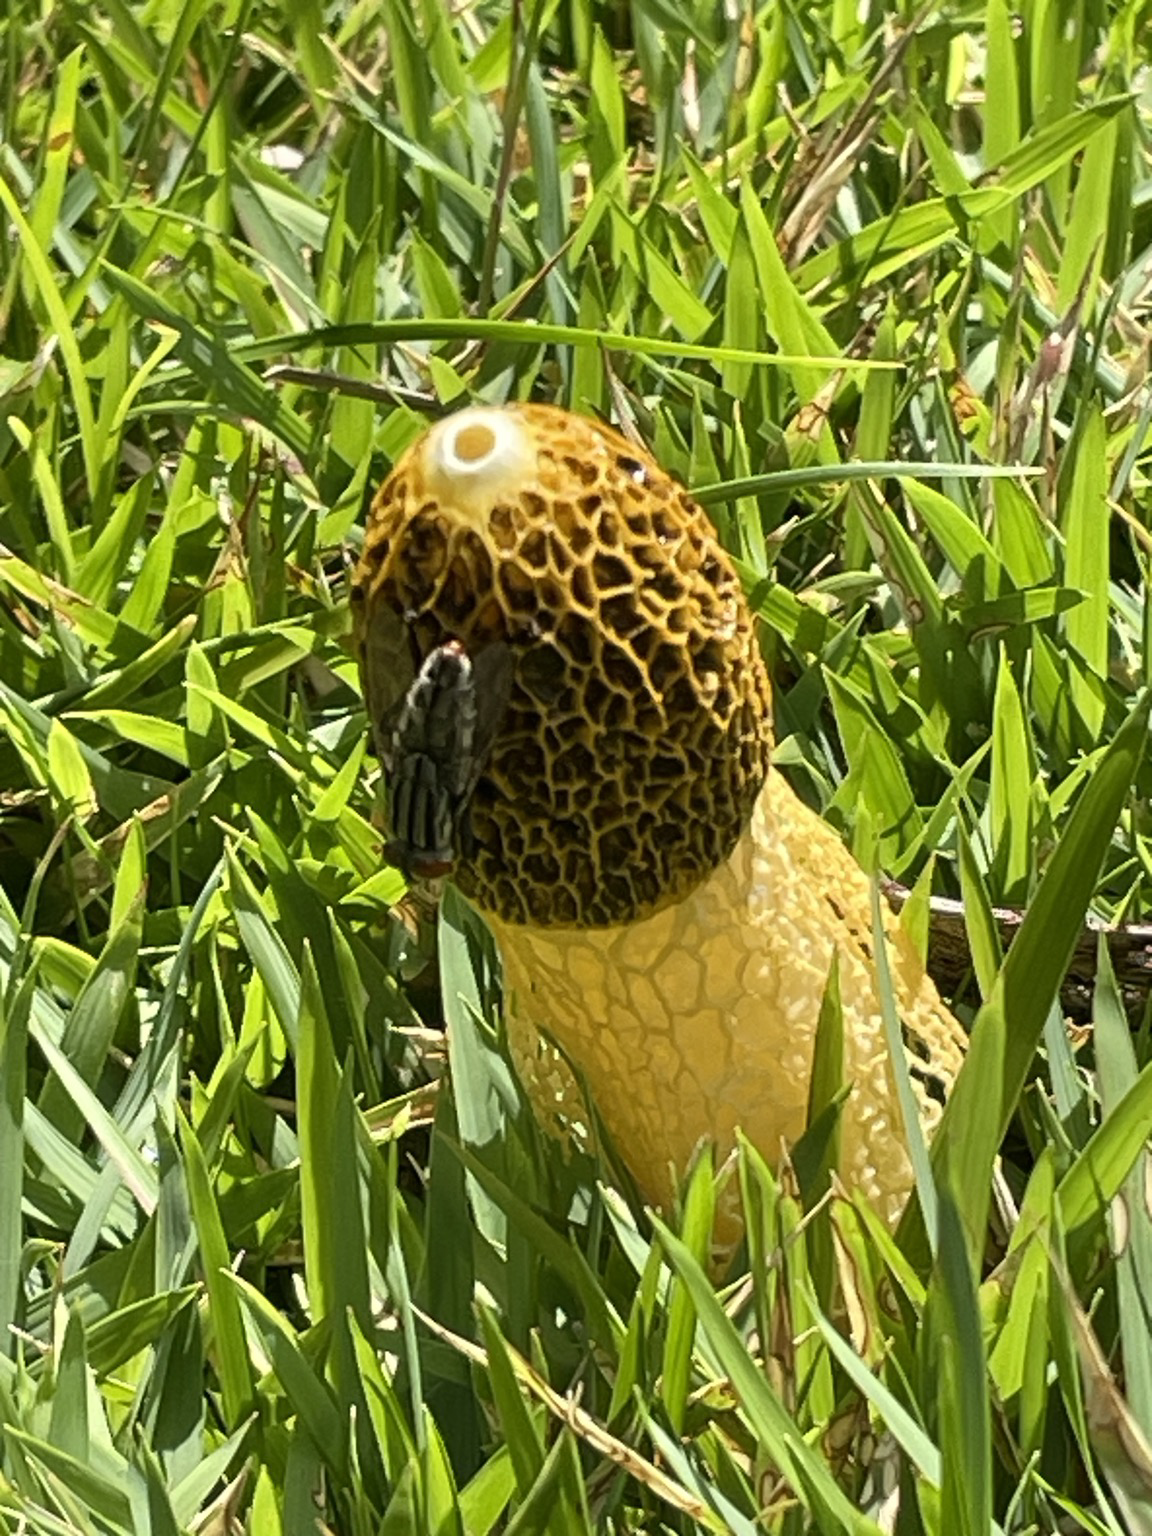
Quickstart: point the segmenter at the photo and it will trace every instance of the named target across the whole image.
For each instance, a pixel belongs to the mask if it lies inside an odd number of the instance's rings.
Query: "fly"
[[[448,874],[461,854],[469,852],[468,806],[507,708],[512,674],[510,649],[503,642],[490,645],[473,660],[460,642],[451,639],[428,653],[401,702],[391,730],[385,729],[381,755],[389,781],[386,856],[408,875],[431,880]]]

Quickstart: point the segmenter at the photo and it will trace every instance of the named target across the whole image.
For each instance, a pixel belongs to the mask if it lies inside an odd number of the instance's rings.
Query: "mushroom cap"
[[[771,743],[770,687],[737,574],[700,508],[650,456],[598,422],[550,407],[469,408],[437,424],[403,455],[375,498],[351,591],[368,712],[386,763],[396,716],[429,655],[451,642],[463,647],[481,677],[492,647],[507,648],[512,674],[499,721],[482,728],[487,701],[481,687],[475,702],[485,746],[453,871],[455,882],[483,910],[508,921],[538,925],[597,926],[629,922],[680,898],[727,857],[749,819],[768,768]]]

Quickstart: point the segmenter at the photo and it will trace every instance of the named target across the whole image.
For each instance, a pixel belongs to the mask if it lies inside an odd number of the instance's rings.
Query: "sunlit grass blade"
[[[1033,838],[1031,792],[1034,775],[1033,756],[1025,715],[1006,654],[1001,651],[993,707],[993,739],[989,793],[989,817],[993,858],[991,871],[993,886],[1001,902],[1020,905],[1027,896]]]
[[[847,1531],[873,1536],[878,1527],[854,1507],[832,1479],[826,1467],[805,1442],[761,1371],[749,1356],[744,1343],[689,1249],[665,1224],[653,1218],[660,1240],[696,1309],[699,1322],[733,1386],[749,1426],[822,1531]]]
[[[973,1050],[965,1064],[933,1144],[933,1162],[941,1165],[953,1156],[972,1159],[975,1166],[986,1166],[1018,1103],[1051,1002],[1055,998],[1114,829],[1145,748],[1148,727],[1149,699],[1140,700],[1108,749],[1078,801],[997,978],[986,1012],[978,1016],[973,1030]],[[1007,1027],[998,1113],[980,1117],[981,1143],[973,1143],[974,1124],[961,1124],[955,1105],[968,1099],[960,1087],[964,1074],[983,1073],[983,1052],[974,1049],[980,1033],[996,1033]]]
[[[661,1376],[661,1398],[670,1423],[678,1433],[682,1429],[691,1376],[691,1361],[696,1328],[696,1312],[683,1282],[674,1282],[669,1292],[666,1329]],[[704,1148],[691,1172],[684,1195],[681,1237],[697,1261],[703,1268],[709,1260],[715,1208],[714,1174],[710,1149]]]
[[[852,374],[896,365],[823,353],[793,355],[693,343],[676,339],[527,321],[469,319],[400,319],[356,325],[317,327],[295,335],[264,338],[235,348],[230,355],[242,365],[275,356],[291,348],[352,346],[363,344],[399,344],[443,340],[502,342],[537,348],[543,345],[601,348],[639,356],[672,357],[719,363],[732,362],[772,368],[792,368],[798,365]]]
[[[206,1159],[195,1133],[181,1115],[178,1124],[192,1216],[197,1232],[205,1285],[211,1309],[215,1350],[214,1361],[220,1381],[225,1423],[234,1429],[254,1404],[254,1384],[238,1295],[221,1273],[231,1265],[228,1245]]]
[[[22,1200],[25,1154],[24,1110],[25,1106],[28,1023],[36,977],[34,968],[21,978],[9,976],[7,984],[0,988],[0,1244],[0,1354],[11,1358],[16,1341],[11,1329],[20,1323],[22,1310],[22,1274],[23,1230]]]
[[[992,1415],[988,1397],[982,1329],[969,1254],[970,1238],[965,1234],[949,1188],[944,1189],[939,1202],[939,1241],[928,1301],[930,1323],[927,1332],[933,1357],[932,1366],[937,1382],[938,1428],[941,1447],[941,1529],[978,1536],[992,1527]]]
[[[1063,1222],[1071,1234],[1083,1222],[1103,1215],[1110,1201],[1115,1198],[1135,1164],[1152,1132],[1152,1066],[1150,1062],[1131,1084],[1060,1182],[1057,1192]]]
[[[100,455],[95,439],[95,421],[90,388],[80,349],[71,318],[57,288],[56,281],[42,246],[25,217],[4,175],[0,171],[0,204],[18,235],[23,259],[27,264],[36,293],[43,306],[57,341],[73,398],[89,487],[94,489],[98,482]]]
[[[179,338],[174,351],[223,410],[261,422],[303,461],[308,459],[311,438],[303,422],[270,390],[263,388],[257,376],[238,361],[235,352],[221,340],[207,333],[166,302],[159,294],[129,273],[110,266],[105,269],[108,281],[120,292],[141,318],[162,325]]]
[[[1078,443],[1074,473],[1063,517],[1066,543],[1065,583],[1084,593],[1084,600],[1064,616],[1063,627],[1067,639],[1098,677],[1105,675],[1108,663],[1109,512],[1107,502],[1108,471],[1104,420],[1098,409],[1089,413]],[[1098,741],[1104,716],[1103,702],[1074,671],[1071,678],[1071,700],[1088,730],[1090,745]]]
[[[1112,1245],[1117,1254],[1118,1304],[1123,1353],[1125,1394],[1130,1409],[1147,1438],[1152,1438],[1152,1333],[1149,1328],[1152,1299],[1152,1221],[1145,1196],[1147,1152],[1140,1155],[1111,1214],[1113,1229]],[[1109,955],[1106,936],[1099,937],[1094,1007],[1097,1073],[1104,1118],[1117,1111],[1139,1074],[1123,1002]]]
[[[240,1277],[228,1274],[228,1282],[236,1288],[249,1322],[256,1330],[278,1382],[293,1412],[299,1415],[318,1451],[335,1476],[341,1476],[346,1469],[347,1447],[347,1429],[336,1400],[301,1348],[299,1339],[285,1318],[252,1286]]]

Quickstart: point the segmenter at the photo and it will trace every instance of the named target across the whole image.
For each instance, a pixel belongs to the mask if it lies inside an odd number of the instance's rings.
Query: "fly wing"
[[[392,748],[397,723],[405,701],[416,680],[417,668],[411,631],[401,615],[386,603],[378,602],[358,618],[357,648],[362,688],[376,751],[386,774],[393,772]]]

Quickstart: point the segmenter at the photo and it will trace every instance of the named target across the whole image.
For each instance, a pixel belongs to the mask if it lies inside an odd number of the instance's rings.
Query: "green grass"
[[[894,11],[872,4],[720,6],[701,0],[350,3],[10,0],[0,24],[0,1517],[5,1531],[483,1536],[595,1532],[1146,1532],[1152,1528],[1152,1225],[1144,1186],[1152,1094],[1149,1028],[1102,954],[1086,1031],[1063,1027],[1060,983],[1085,915],[1139,922],[1152,903],[1152,768],[1147,761],[1150,171],[1145,5],[1044,0]],[[732,1169],[748,1214],[748,1245],[725,1276],[706,1268],[716,1172],[702,1159],[667,1226],[643,1212],[614,1168],[560,1160],[532,1123],[502,1048],[497,963],[485,932],[459,899],[441,910],[437,977],[369,820],[374,786],[344,601],[367,495],[426,420],[468,400],[549,399],[630,422],[706,503],[759,611],[777,693],[777,761],[871,866],[913,888],[906,921],[923,933],[928,892],[965,898],[973,967],[955,999],[973,1048],[899,1234],[830,1182],[839,1015],[830,992],[810,1135],[783,1171],[746,1146]],[[1005,962],[991,907],[1030,909]]]

